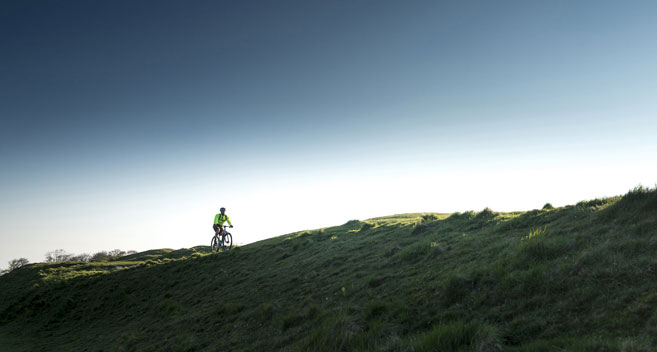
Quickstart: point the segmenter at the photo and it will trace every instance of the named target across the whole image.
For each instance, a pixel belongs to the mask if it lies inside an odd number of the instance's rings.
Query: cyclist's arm
[[[219,214],[216,214],[214,220],[214,224],[217,225],[219,224]]]
[[[226,221],[228,222],[229,226],[233,227],[231,226],[233,226],[228,216],[226,216]]]

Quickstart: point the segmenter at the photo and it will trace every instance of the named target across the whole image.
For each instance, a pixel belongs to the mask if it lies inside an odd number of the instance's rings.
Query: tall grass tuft
[[[479,325],[472,322],[466,322],[459,320],[454,322],[442,323],[435,326],[429,331],[420,334],[415,337],[411,343],[412,350],[420,352],[427,351],[471,351],[492,352],[501,350],[501,338],[497,330],[488,325]]]
[[[394,255],[404,261],[413,262],[430,257],[437,257],[443,252],[443,248],[435,241],[424,240],[422,241],[416,242],[405,247]]]
[[[647,213],[652,213],[657,211],[657,186],[654,188],[648,188],[641,186],[637,186],[611,205],[606,207],[600,215],[600,220],[619,222],[625,224],[629,224],[634,223],[637,218],[642,216]]]
[[[441,286],[441,296],[445,307],[461,302],[468,294],[472,287],[472,282],[467,277],[457,274],[452,274],[444,280]]]
[[[345,311],[341,311],[334,315],[326,317],[323,322],[320,329],[316,329],[297,344],[297,349],[301,351],[345,351],[357,335],[363,331],[362,327],[349,315]]]
[[[623,196],[619,205],[627,206],[633,208],[638,208],[641,210],[657,210],[657,186],[654,188],[647,188],[640,185],[636,187]]]

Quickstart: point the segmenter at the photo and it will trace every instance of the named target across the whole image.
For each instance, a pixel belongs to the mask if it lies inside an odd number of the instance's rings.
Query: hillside
[[[490,210],[451,214],[407,214],[349,222],[340,226],[290,234],[233,249],[227,253],[211,254],[206,247],[178,250],[153,250],[106,262],[42,264],[29,265],[0,277],[0,350],[17,351],[433,351],[657,351],[657,191],[638,188],[621,197],[592,200],[560,208],[500,214]]]

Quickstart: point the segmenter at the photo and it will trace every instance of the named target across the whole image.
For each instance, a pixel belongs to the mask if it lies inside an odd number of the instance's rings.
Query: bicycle
[[[214,252],[219,252],[220,249],[227,251],[231,249],[233,244],[232,235],[226,231],[225,226],[220,233],[215,233],[211,241],[211,250]]]

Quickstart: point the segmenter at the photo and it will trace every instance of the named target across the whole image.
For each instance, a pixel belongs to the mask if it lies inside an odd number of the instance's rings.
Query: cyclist
[[[228,222],[230,228],[234,227],[233,226],[229,218],[225,213],[225,209],[223,206],[220,210],[220,213],[215,215],[214,221],[213,228],[216,234],[218,235],[223,231],[225,222]]]

